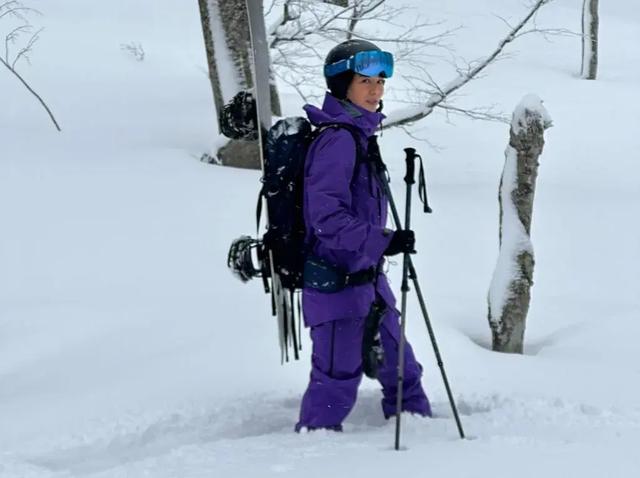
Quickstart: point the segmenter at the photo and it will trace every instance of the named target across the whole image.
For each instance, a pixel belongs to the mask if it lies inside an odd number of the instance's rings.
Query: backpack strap
[[[368,153],[363,148],[360,139],[362,136],[361,130],[355,126],[347,123],[336,122],[334,123],[323,123],[313,132],[312,142],[320,136],[320,134],[330,128],[333,129],[344,129],[350,132],[354,140],[356,149],[356,164],[366,159]],[[355,174],[355,167],[354,172]]]
[[[365,164],[369,170],[369,189],[371,194],[373,194],[373,177],[375,174],[375,165],[372,170],[370,150],[370,143],[373,141],[377,148],[376,137],[374,136],[367,139],[367,147],[365,149],[359,139],[364,136],[361,130],[352,124],[335,122],[337,123],[323,123],[318,129],[318,135],[328,128],[341,129],[347,129],[351,134],[355,142],[356,150],[356,161],[352,175],[351,184],[353,183],[359,164]]]

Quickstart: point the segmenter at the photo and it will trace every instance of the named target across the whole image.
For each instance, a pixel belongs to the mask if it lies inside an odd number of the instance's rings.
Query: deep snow
[[[291,432],[308,375],[308,339],[301,362],[280,366],[275,325],[259,283],[242,285],[226,270],[226,251],[232,238],[253,231],[258,172],[215,167],[197,161],[217,141],[197,6],[173,0],[114,1],[100,5],[80,0],[32,1],[44,14],[35,21],[47,27],[24,74],[54,109],[64,131],[57,134],[40,108],[12,76],[1,72],[0,237],[0,477],[119,477],[388,476],[392,473],[449,477],[484,476],[635,476],[640,468],[637,452],[640,428],[639,290],[640,230],[634,220],[639,211],[637,90],[640,82],[640,7],[636,1],[601,2],[601,54],[598,81],[579,80],[580,38],[526,36],[509,51],[515,55],[490,67],[486,77],[465,87],[460,105],[494,104],[507,114],[529,93],[540,95],[554,120],[540,164],[532,231],[537,264],[523,357],[490,353],[486,298],[498,250],[498,185],[509,126],[457,118],[451,126],[440,113],[414,125],[412,132],[443,148],[439,153],[397,130],[385,131],[381,143],[401,209],[403,195],[401,146],[415,146],[426,159],[433,215],[413,214],[420,252],[414,259],[447,370],[469,440],[459,440],[416,301],[409,301],[408,335],[425,369],[425,386],[434,405],[435,419],[405,419],[402,454],[392,451],[393,425],[382,420],[376,384],[364,382],[358,404],[340,435],[323,432],[297,435]],[[466,26],[454,40],[459,55],[474,59],[493,48],[507,27],[493,13],[516,20],[525,12],[521,2],[437,0],[412,3],[425,14]],[[538,25],[580,30],[580,0],[556,0],[539,16]],[[301,103],[293,91],[282,90],[286,113],[299,114]],[[134,41],[143,45],[146,60],[137,63],[120,45]],[[446,66],[434,65],[434,74],[441,82],[451,78]],[[395,291],[399,291],[399,265],[390,269]]]

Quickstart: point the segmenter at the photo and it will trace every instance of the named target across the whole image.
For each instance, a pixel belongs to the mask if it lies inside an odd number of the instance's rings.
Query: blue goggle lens
[[[394,68],[393,56],[391,53],[382,51],[367,51],[357,53],[350,58],[325,66],[324,71],[326,77],[331,77],[343,72],[350,70],[364,76],[384,76],[389,79],[393,74],[393,66]]]

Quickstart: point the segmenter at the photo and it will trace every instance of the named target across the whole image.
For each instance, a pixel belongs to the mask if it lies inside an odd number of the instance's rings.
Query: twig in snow
[[[136,61],[143,61],[145,58],[145,52],[141,44],[135,42],[131,42],[127,44],[120,44],[122,50],[132,55]]]

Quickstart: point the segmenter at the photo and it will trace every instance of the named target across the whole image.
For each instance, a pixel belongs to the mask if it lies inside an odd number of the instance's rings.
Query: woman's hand
[[[415,235],[413,230],[398,230],[395,231],[389,244],[383,254],[386,256],[392,256],[401,253],[415,253]]]

